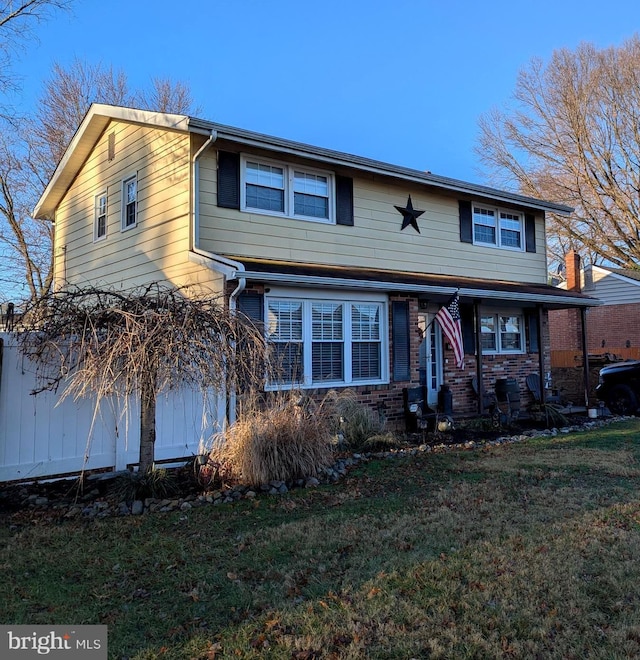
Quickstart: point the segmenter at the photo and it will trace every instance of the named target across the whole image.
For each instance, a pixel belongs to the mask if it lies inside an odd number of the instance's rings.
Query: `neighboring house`
[[[579,255],[571,251],[566,258],[567,280],[560,285],[563,289],[587,294],[600,302],[600,306],[590,309],[586,316],[587,321],[586,332],[588,352],[592,354],[614,354],[623,357],[640,357],[640,270],[588,265],[583,268]],[[551,350],[580,350],[580,344],[571,311],[564,310],[560,312],[554,312],[552,317],[554,321],[551,336]]]
[[[548,309],[583,309],[595,303],[590,297],[546,285],[545,213],[568,214],[572,209],[557,204],[198,119],[94,104],[86,116],[37,205],[35,216],[55,221],[55,286],[94,284],[125,289],[153,281],[192,286],[227,296],[229,304],[264,322],[266,336],[285,366],[279,381],[266,383],[266,389],[298,387],[320,394],[330,388],[353,387],[364,401],[394,421],[403,420],[403,389],[423,383],[432,406],[444,381],[452,391],[454,414],[471,415],[480,409],[470,381],[479,373],[482,388],[492,389],[497,379],[516,378],[524,394],[527,374],[548,370]],[[466,368],[457,368],[451,345],[433,318],[456,291],[459,295]]]

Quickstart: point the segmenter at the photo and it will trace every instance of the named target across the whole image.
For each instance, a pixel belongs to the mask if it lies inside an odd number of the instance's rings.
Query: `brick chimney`
[[[573,250],[570,250],[565,256],[566,278],[567,291],[581,292],[581,258],[579,254]]]

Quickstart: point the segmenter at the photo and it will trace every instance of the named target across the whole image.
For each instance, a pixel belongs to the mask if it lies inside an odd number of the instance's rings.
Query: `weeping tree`
[[[24,330],[18,336],[22,353],[35,363],[38,382],[37,392],[62,388],[62,398],[95,396],[97,406],[106,397],[118,396],[126,401],[130,394],[136,396],[140,403],[140,472],[153,468],[156,431],[156,402],[159,394],[181,386],[228,391],[238,388],[244,390],[262,387],[263,379],[264,342],[262,333],[249,319],[228,309],[220,299],[195,295],[184,288],[170,288],[155,284],[131,291],[106,290],[93,287],[73,288],[45,295],[33,302],[26,312]]]

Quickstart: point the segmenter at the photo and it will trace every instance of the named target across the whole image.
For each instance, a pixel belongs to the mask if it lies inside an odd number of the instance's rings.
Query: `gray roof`
[[[627,278],[635,280],[640,282],[640,269],[613,268],[606,268],[611,272]]]
[[[395,165],[363,157],[254,132],[183,115],[168,114],[101,104],[93,104],[76,132],[34,210],[34,217],[52,219],[58,204],[66,192],[99,138],[112,119],[174,131],[211,135],[218,139],[255,147],[278,153],[294,155],[357,171],[364,171],[424,185],[437,190],[442,190],[471,197],[475,196],[546,212],[567,215],[574,210],[569,206],[526,196],[516,193],[436,175],[431,173]]]
[[[568,206],[486,186],[467,182],[426,172],[371,159],[364,157],[306,144],[190,117],[189,126],[199,131],[216,131],[218,138],[279,152],[301,156],[328,163],[402,179],[458,193],[480,196],[564,215],[570,214],[574,209]]]

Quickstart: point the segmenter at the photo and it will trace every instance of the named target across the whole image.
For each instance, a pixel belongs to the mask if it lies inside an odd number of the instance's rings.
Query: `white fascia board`
[[[592,266],[592,270],[596,270],[606,276],[610,276],[624,282],[624,283],[629,284],[636,286],[640,286],[640,281],[630,278],[618,273],[613,272],[606,268],[599,266]]]

